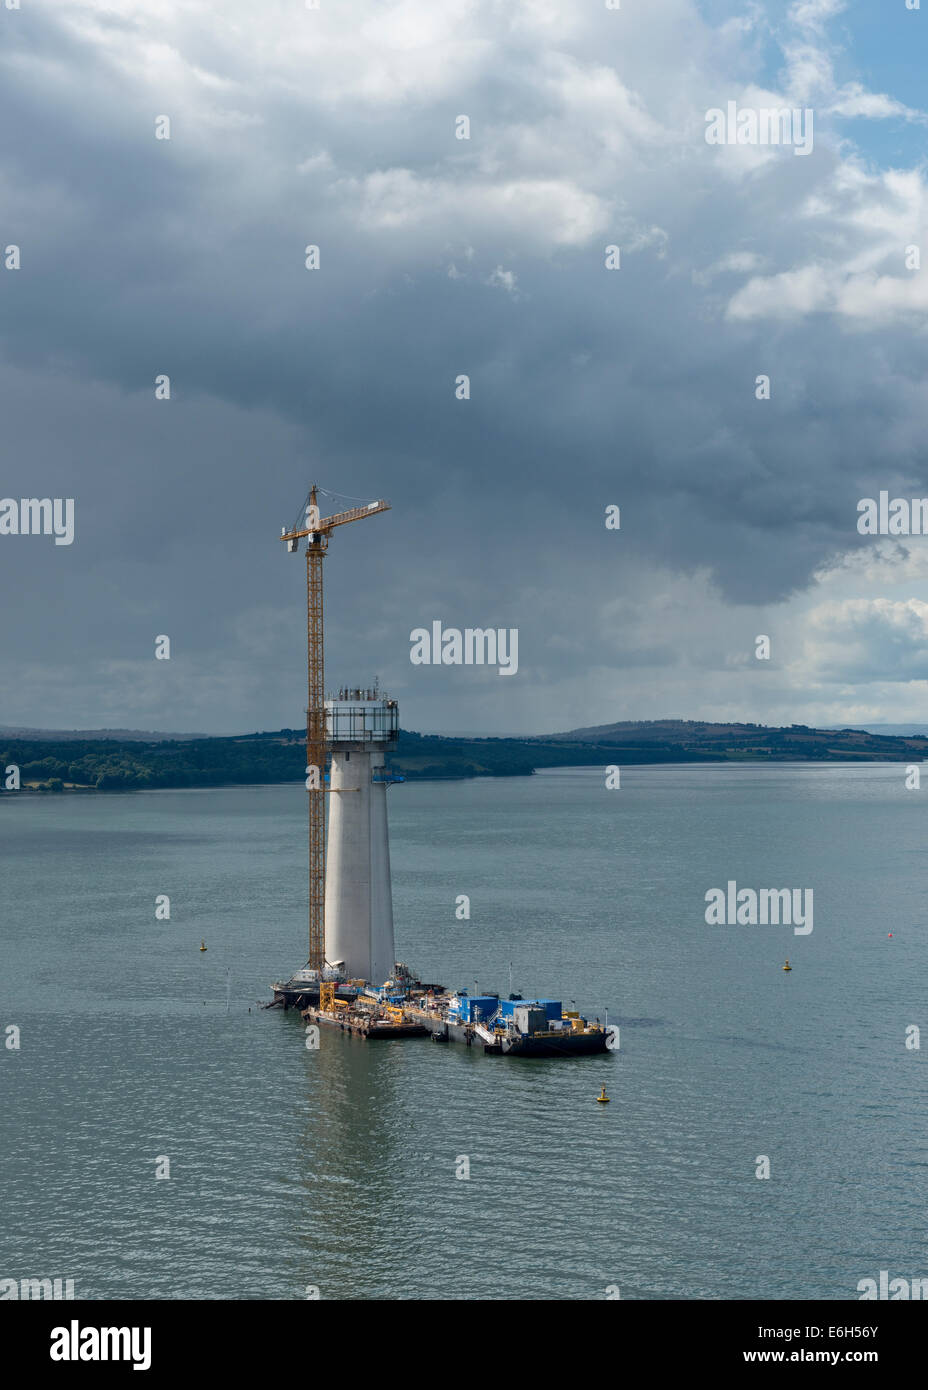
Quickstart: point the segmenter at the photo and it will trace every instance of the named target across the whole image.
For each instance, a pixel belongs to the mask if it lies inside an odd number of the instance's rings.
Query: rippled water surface
[[[521,992],[557,996],[621,1025],[619,1052],[569,1061],[497,1059],[420,1040],[373,1043],[324,1034],[319,1052],[305,1050],[298,1016],[260,1009],[270,983],[305,961],[305,794],[300,786],[115,795],[0,798],[0,1027],[20,1026],[21,1050],[0,1049],[0,1278],[73,1277],[77,1297],[299,1299],[314,1285],[324,1298],[603,1298],[616,1285],[624,1298],[853,1298],[863,1277],[927,1275],[928,1120],[924,1052],[905,1049],[906,1027],[927,1029],[925,792],[905,791],[901,766],[623,768],[621,790],[606,792],[599,772],[567,769],[522,779],[403,785],[389,792],[398,954],[433,981],[509,992],[508,965]],[[786,927],[706,926],[704,893],[732,879],[741,887],[813,888],[814,932],[797,938]],[[155,896],[171,895],[171,922],[155,921]],[[471,921],[455,920],[455,898],[470,895]],[[170,1158],[170,1180],[154,1179],[159,1155]],[[758,1156],[770,1157],[770,1180],[754,1177]],[[593,1102],[604,1082],[613,1104]],[[471,1179],[454,1177],[465,1154]]]

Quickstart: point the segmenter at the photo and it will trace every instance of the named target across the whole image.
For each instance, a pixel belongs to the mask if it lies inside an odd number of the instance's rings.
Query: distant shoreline
[[[758,768],[856,767],[869,768],[897,766],[901,759],[880,759],[830,758],[826,759],[782,758],[710,759],[625,763],[622,768],[649,768],[668,771],[678,769]],[[114,788],[108,789],[83,786],[69,787],[53,790],[30,785],[22,786],[17,793],[8,793],[10,803],[18,797],[39,797],[80,795],[93,796],[123,796],[131,794],[155,794],[184,792],[260,790],[302,786],[302,778],[284,781],[251,782],[174,786]],[[456,782],[511,779],[563,772],[599,772],[598,766],[592,764],[570,763],[537,768],[527,772],[500,773],[494,776],[480,775],[417,776],[408,780],[414,783],[437,784]]]
[[[387,760],[388,770],[407,781],[450,781],[529,775],[552,768],[667,765],[768,765],[778,763],[920,763],[928,753],[928,739],[924,734],[886,735],[851,729],[823,730],[801,725],[784,727],[666,720],[627,722],[541,737],[513,738],[461,738],[402,731]],[[277,732],[229,737],[154,739],[21,738],[0,734],[0,798],[5,795],[192,789],[299,784],[305,777],[305,731],[286,729]]]

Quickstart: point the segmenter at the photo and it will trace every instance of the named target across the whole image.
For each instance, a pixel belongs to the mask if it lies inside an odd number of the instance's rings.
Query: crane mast
[[[308,860],[309,882],[309,968],[321,972],[325,965],[325,788],[326,733],[324,669],[323,561],[327,551],[330,531],[335,527],[390,509],[383,499],[321,519],[317,501],[317,487],[314,483],[298,520],[291,529],[283,528],[280,539],[287,541],[290,554],[297,552],[300,539],[306,538],[307,592],[307,695],[306,755],[308,768],[317,770],[317,775],[308,779],[309,813]]]
[[[307,649],[308,681],[306,750],[307,766],[318,768],[317,784],[309,789],[308,865],[309,881],[309,968],[321,971],[324,966],[325,832],[325,795],[324,788],[325,752],[323,563],[328,541],[327,533],[317,533],[307,541],[306,555],[307,577]]]

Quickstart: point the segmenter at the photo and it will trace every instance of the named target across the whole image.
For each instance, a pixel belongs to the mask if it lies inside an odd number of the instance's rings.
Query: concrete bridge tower
[[[398,704],[375,690],[347,689],[325,702],[327,742],[331,751],[325,891],[325,958],[328,965],[342,964],[348,978],[360,978],[379,986],[394,973],[395,955],[386,795],[389,779],[384,767],[384,755],[398,739]]]

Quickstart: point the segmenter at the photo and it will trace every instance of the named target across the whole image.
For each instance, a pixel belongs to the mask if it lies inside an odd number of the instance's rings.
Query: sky
[[[927,259],[928,9],[897,0],[622,0],[618,10],[593,0],[325,0],[314,10],[295,0],[25,0],[0,10],[0,498],[74,499],[74,543],[0,531],[0,725],[232,732],[302,726],[305,700],[305,564],[278,541],[315,480],[337,497],[322,512],[385,497],[392,510],[334,531],[325,564],[327,685],[380,683],[399,700],[402,727],[428,732],[541,733],[626,719],[681,718],[826,725],[926,721],[928,683],[928,541],[922,536],[860,536],[857,503],[868,496],[928,497],[928,268],[912,269],[910,247]],[[411,631],[442,625],[518,630],[518,667],[412,664]],[[812,149],[706,142],[709,110],[812,110]],[[156,638],[167,635],[171,659],[156,660]]]

